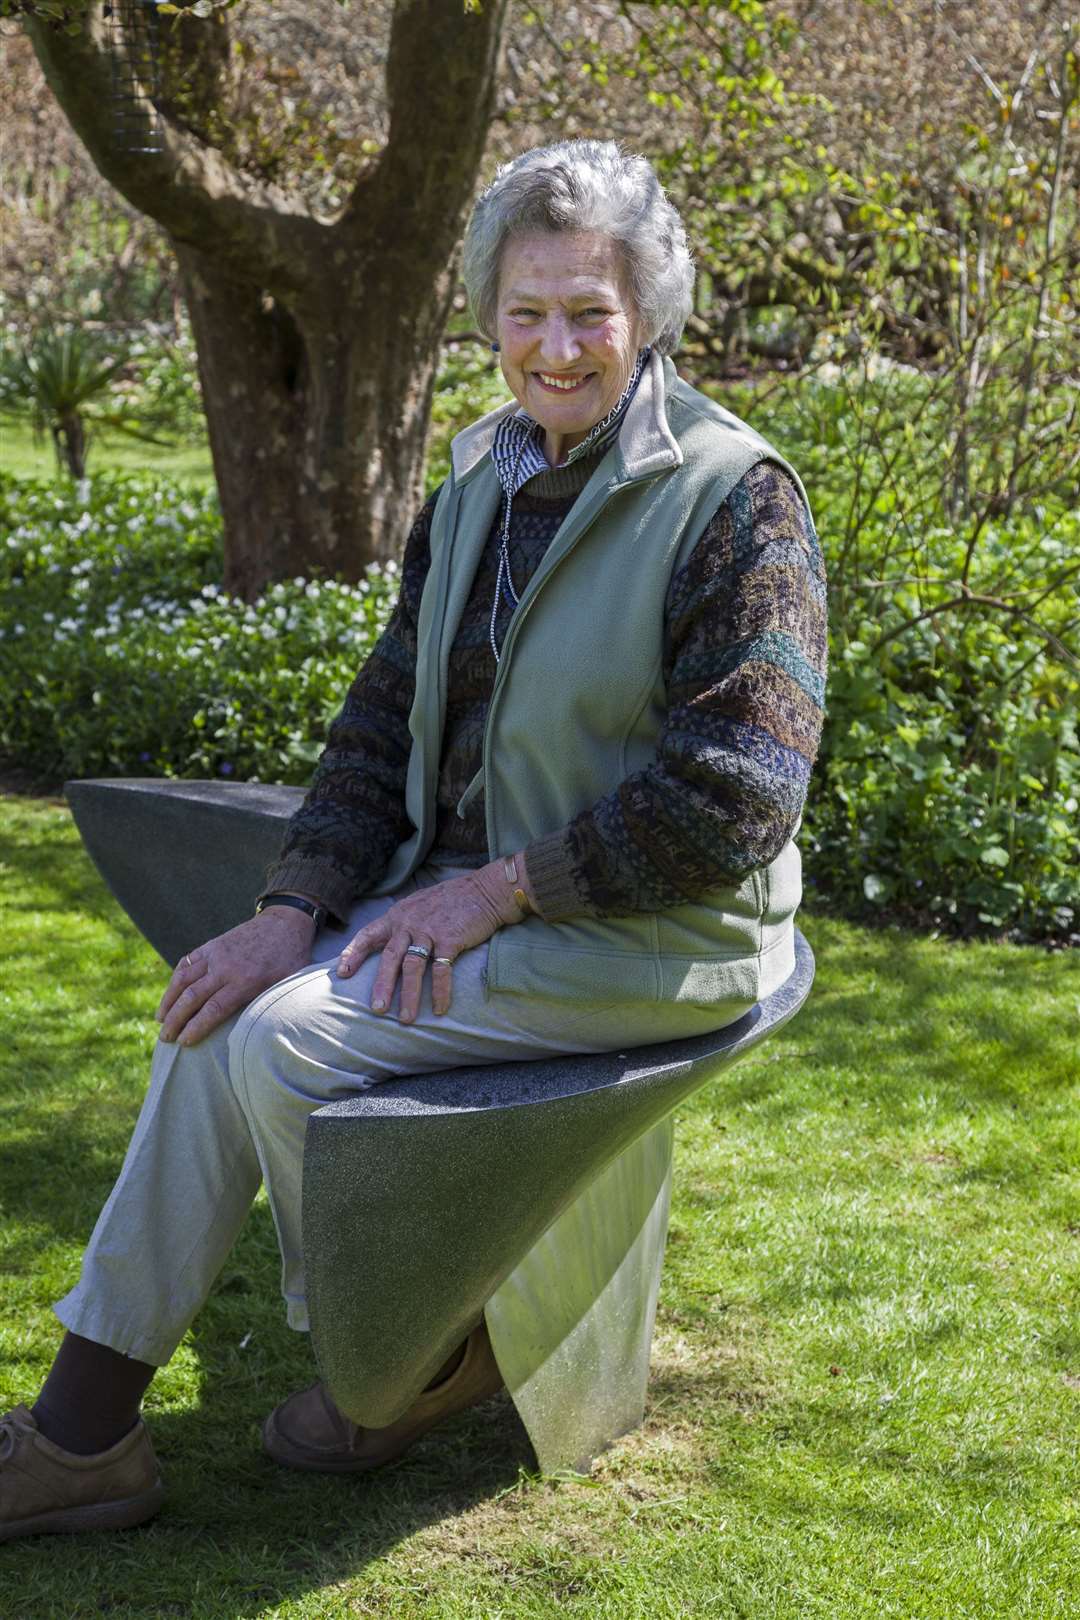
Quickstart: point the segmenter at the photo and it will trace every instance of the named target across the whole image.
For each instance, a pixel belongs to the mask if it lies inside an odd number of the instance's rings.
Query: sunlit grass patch
[[[812,917],[803,921],[820,959],[815,993],[797,1021],[689,1101],[680,1114],[675,1196],[645,1424],[597,1461],[590,1478],[536,1476],[520,1425],[504,1397],[428,1436],[397,1468],[363,1481],[289,1474],[261,1456],[257,1426],[276,1400],[313,1376],[307,1341],[283,1326],[275,1242],[265,1202],[258,1204],[204,1312],[148,1395],[147,1414],[170,1488],[166,1510],[150,1527],[126,1535],[26,1541],[2,1550],[2,1620],[140,1620],[177,1614],[197,1620],[386,1616],[388,1620],[643,1620],[710,1617],[739,1620],[1071,1620],[1080,1578],[1080,1329],[1076,1310],[1080,1259],[1080,970],[1076,957],[991,944],[954,945]],[[34,1396],[59,1334],[49,1305],[75,1280],[82,1245],[118,1168],[143,1089],[164,967],[103,890],[61,804],[0,799],[0,900],[5,918],[0,976],[0,1408]]]

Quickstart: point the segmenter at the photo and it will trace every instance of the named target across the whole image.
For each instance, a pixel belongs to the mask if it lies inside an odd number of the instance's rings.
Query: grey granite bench
[[[303,1190],[304,1251],[313,1344],[322,1375],[341,1409],[361,1424],[389,1424],[406,1409],[468,1330],[484,1315],[500,1368],[543,1468],[584,1467],[606,1444],[641,1422],[670,1197],[675,1107],[790,1019],[809,994],[815,966],[809,946],[798,934],[794,976],[737,1022],[709,1036],[614,1053],[451,1070],[392,1082],[314,1112],[307,1128]],[[68,797],[85,844],[116,898],[168,962],[246,916],[301,790],[248,784],[118,779],[68,783]]]

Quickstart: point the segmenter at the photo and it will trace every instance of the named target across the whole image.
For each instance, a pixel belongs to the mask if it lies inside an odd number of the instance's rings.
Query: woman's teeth
[[[547,386],[556,388],[565,391],[570,391],[576,388],[589,379],[585,377],[576,377],[572,379],[565,379],[538,373],[540,380]]]

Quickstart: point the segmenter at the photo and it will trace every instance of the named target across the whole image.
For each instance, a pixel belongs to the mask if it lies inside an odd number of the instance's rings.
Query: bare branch
[[[421,256],[425,263],[449,261],[460,230],[462,214],[470,199],[494,108],[502,31],[508,0],[487,0],[479,12],[466,13],[460,0],[399,0],[394,11],[386,77],[389,112],[389,134],[375,170],[356,189],[343,210],[335,231],[339,239],[355,246],[374,241],[390,261],[406,243],[410,257]]]
[[[257,182],[234,169],[220,153],[164,111],[164,150],[159,153],[134,153],[119,149],[114,137],[110,43],[99,3],[88,6],[82,33],[73,35],[34,16],[24,23],[47,81],[100,172],[135,207],[159,222],[176,241],[214,252],[217,262],[249,280],[256,278],[272,289],[297,291],[303,286],[305,253],[298,251],[300,238],[318,237],[323,230],[300,198],[273,185]]]

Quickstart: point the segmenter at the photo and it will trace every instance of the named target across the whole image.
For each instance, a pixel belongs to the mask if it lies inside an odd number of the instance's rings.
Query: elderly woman
[[[824,587],[819,550],[799,478],[763,437],[679,379],[670,359],[690,308],[693,273],[683,228],[647,162],[607,143],[580,140],[531,151],[501,168],[474,208],[463,261],[470,298],[514,398],[454,439],[451,472],[417,517],[405,547],[399,600],[389,625],[352,686],[253,917],[183,959],[163,995],[152,1082],[118,1181],[91,1237],[78,1284],[55,1308],[68,1331],[39,1398],[0,1423],[0,1536],[136,1523],[157,1509],[162,1487],[138,1406],[155,1369],[168,1360],[211,1287],[263,1180],[280,1240],[289,1325],[307,1329],[299,1218],[304,1125],[311,1110],[393,1076],[705,1034],[736,1018],[790,974],[801,877],[795,835],[819,735],[825,653]],[[320,1383],[283,1401],[263,1429],[269,1455],[293,1467],[355,1472],[390,1460],[439,1419],[493,1393],[501,1380],[481,1323],[403,1419],[388,1430],[359,1429],[336,1410]]]

